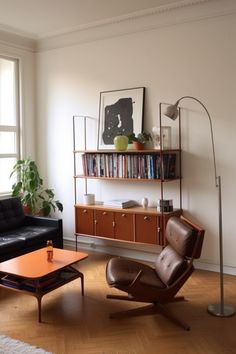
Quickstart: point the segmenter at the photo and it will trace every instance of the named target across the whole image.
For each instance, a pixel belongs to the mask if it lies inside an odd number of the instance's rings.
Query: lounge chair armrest
[[[144,271],[140,270],[137,275],[132,282],[129,287],[132,287],[136,285],[139,281],[143,272]]]

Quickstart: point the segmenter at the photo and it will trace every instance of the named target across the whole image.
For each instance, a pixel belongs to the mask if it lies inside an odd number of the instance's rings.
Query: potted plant
[[[37,205],[38,195],[38,190],[42,187],[43,181],[39,174],[37,167],[34,161],[28,158],[24,160],[22,159],[18,160],[14,166],[12,171],[10,175],[10,179],[14,175],[16,178],[16,182],[12,186],[12,196],[16,197],[17,196],[21,197],[22,204],[26,210],[27,213],[35,214]]]
[[[17,196],[21,198],[21,201],[26,213],[35,215],[36,214],[41,214],[44,216],[48,216],[52,210],[55,211],[57,207],[58,211],[63,211],[63,206],[58,200],[54,200],[54,193],[52,189],[44,189],[43,184],[43,179],[40,177],[37,166],[35,162],[29,158],[26,159],[21,159],[16,162],[10,175],[10,179],[13,175],[16,176],[16,182],[12,186],[12,196],[16,197]]]
[[[42,190],[38,196],[41,200],[40,207],[41,205],[40,209],[44,217],[45,216],[49,216],[52,210],[55,212],[57,208],[61,213],[63,211],[63,207],[62,203],[58,200],[55,200],[55,195],[52,189],[42,189]]]
[[[152,140],[151,134],[148,132],[143,131],[143,132],[138,134],[137,136],[133,133],[128,136],[129,140],[129,143],[133,143],[134,148],[138,150],[143,150],[144,148],[145,143]]]

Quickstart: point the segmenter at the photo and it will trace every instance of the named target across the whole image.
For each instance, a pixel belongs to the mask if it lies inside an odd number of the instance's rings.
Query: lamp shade
[[[165,110],[164,114],[171,119],[174,120],[178,117],[178,107],[179,101],[178,101],[173,105],[171,105],[167,106],[166,110]]]

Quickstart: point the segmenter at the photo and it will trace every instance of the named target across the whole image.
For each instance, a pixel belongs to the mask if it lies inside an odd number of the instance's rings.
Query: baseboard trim
[[[88,240],[84,240],[85,236],[83,239],[78,241],[77,246],[79,250],[87,251],[89,254],[89,251],[104,253],[116,256],[121,256],[129,258],[138,260],[154,262],[158,253],[160,252],[160,248],[157,246],[154,251],[150,251],[150,247],[147,246],[147,249],[144,245],[144,250],[133,248],[124,247],[121,242],[117,245],[112,244],[107,244],[101,243],[96,239],[88,238]],[[215,272],[219,272],[219,265],[202,261],[197,261],[197,259],[194,263],[196,269],[200,269]],[[236,267],[228,266],[224,266],[224,274],[236,275]],[[64,239],[64,245],[70,247],[75,248],[75,240],[71,239]]]

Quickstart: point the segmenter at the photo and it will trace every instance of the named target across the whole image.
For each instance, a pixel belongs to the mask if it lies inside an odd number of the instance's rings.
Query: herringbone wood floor
[[[155,315],[118,319],[109,319],[109,313],[138,306],[134,303],[106,299],[106,294],[118,291],[108,288],[105,279],[105,267],[109,256],[97,253],[91,254],[88,259],[80,263],[78,267],[85,275],[85,295],[83,299],[80,290],[80,280],[76,280],[50,293],[43,298],[43,323],[39,324],[37,320],[37,303],[35,298],[0,288],[0,317],[1,333],[43,348],[56,354],[152,354],[201,354],[231,354],[236,353],[236,316],[229,318],[219,318],[209,315],[206,310],[208,304],[218,302],[219,298],[219,279],[216,273],[197,270],[192,276],[181,291],[188,301],[169,305],[173,311],[191,325],[191,331],[187,332],[159,315]],[[225,276],[225,297],[227,303],[236,306],[236,276]]]

